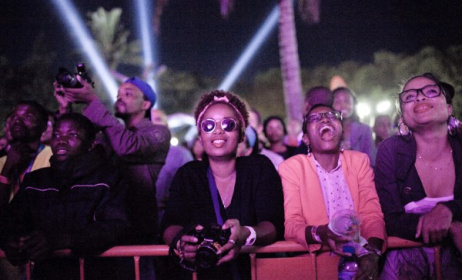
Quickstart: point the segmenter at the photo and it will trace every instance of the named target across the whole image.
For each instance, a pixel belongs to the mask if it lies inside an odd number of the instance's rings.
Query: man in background
[[[129,78],[119,87],[115,107],[115,116],[112,115],[95,93],[91,84],[77,75],[78,81],[82,84],[82,88],[64,88],[55,83],[55,96],[60,104],[60,108],[68,108],[70,103],[83,103],[88,105],[82,112],[87,117],[103,132],[106,144],[115,155],[116,166],[130,185],[127,195],[128,218],[131,224],[127,237],[131,244],[155,244],[158,226],[158,213],[156,199],[156,182],[167,155],[169,148],[171,134],[166,126],[153,124],[150,120],[150,111],[156,101],[156,95],[152,89],[147,83],[136,77]],[[154,275],[152,261],[148,258],[141,258],[141,267],[142,279],[153,279]],[[123,119],[122,125],[117,118]]]

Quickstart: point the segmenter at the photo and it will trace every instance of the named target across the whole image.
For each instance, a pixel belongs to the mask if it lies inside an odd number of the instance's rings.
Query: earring
[[[344,151],[344,146],[342,141],[340,144],[340,152],[343,153]]]
[[[405,136],[409,134],[412,134],[412,132],[406,124],[403,121],[398,124],[398,131],[401,136]],[[403,125],[404,127],[404,128],[402,127]]]
[[[454,117],[456,116],[451,115],[448,119],[448,126],[447,124],[448,133],[452,136],[456,135],[459,129],[460,122],[459,120]]]
[[[309,145],[307,145],[307,156],[310,157],[311,155],[311,149]]]

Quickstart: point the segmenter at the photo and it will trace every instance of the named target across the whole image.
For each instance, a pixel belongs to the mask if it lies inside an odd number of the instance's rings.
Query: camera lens
[[[82,86],[80,83],[72,73],[65,68],[61,68],[60,67],[59,72],[56,76],[56,79],[57,83],[66,88],[81,88]]]
[[[196,261],[198,266],[202,268],[209,268],[216,265],[221,256],[216,253],[218,249],[214,243],[204,242],[198,249],[196,253]]]

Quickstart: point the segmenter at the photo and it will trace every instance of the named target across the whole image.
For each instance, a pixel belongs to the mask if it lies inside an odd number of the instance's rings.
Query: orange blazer
[[[278,170],[282,180],[284,196],[285,222],[285,239],[295,241],[303,245],[311,252],[321,249],[321,244],[307,244],[305,237],[305,228],[308,226],[317,226],[326,224],[329,222],[321,186],[317,174],[313,156],[301,155],[296,155],[281,163]],[[367,239],[371,237],[376,237],[382,239],[386,242],[386,236],[385,225],[381,208],[375,186],[373,170],[370,166],[368,155],[355,151],[346,150],[340,153],[341,166],[349,188],[353,200],[355,211],[360,214],[361,228],[361,236]]]

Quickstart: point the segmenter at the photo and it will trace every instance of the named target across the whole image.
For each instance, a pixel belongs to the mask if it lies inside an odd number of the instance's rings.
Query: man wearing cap
[[[91,85],[77,75],[78,80],[84,86],[80,88],[64,88],[57,86],[55,90],[64,93],[64,97],[55,94],[61,107],[67,107],[71,103],[83,103],[89,105],[81,112],[101,129],[107,142],[114,153],[117,165],[124,178],[130,183],[127,200],[129,211],[128,215],[132,227],[128,237],[130,244],[145,244],[152,243],[156,235],[157,227],[156,182],[160,171],[164,163],[169,149],[170,133],[166,126],[153,124],[150,120],[150,111],[156,100],[156,96],[150,85],[136,77],[129,78],[119,88],[115,105],[115,117],[111,114],[95,93]],[[124,121],[124,125],[116,118],[117,117]]]

